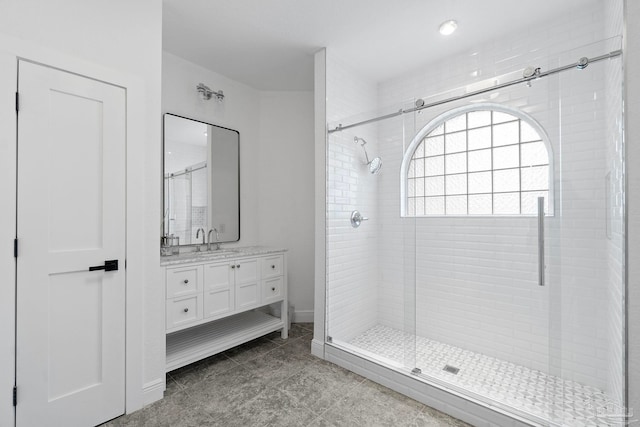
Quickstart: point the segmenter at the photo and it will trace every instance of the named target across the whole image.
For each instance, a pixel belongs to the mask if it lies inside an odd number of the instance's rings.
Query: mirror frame
[[[161,240],[165,235],[165,177],[165,137],[166,117],[171,116],[196,122],[209,126],[211,126],[237,133],[238,160],[237,158],[238,174],[238,195],[237,199],[238,217],[238,236],[237,240],[221,241],[217,243],[235,243],[240,241],[242,233],[241,220],[241,190],[240,151],[241,145],[240,136],[240,132],[237,130],[191,118],[168,112],[164,112],[162,119],[162,157],[161,178],[162,186],[161,190],[162,194],[161,219]],[[188,244],[180,244],[179,247],[190,247],[201,246],[201,243],[192,243]],[[210,189],[210,183],[207,181],[207,188]],[[207,229],[204,233],[208,233]]]

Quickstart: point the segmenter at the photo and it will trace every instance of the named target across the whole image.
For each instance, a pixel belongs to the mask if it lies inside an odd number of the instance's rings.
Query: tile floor
[[[289,340],[282,340],[277,332],[167,374],[167,388],[164,399],[134,413],[108,422],[102,427],[145,426],[199,427],[206,426],[313,426],[394,426],[469,426],[464,423],[335,365],[311,356],[312,324],[293,324]]]

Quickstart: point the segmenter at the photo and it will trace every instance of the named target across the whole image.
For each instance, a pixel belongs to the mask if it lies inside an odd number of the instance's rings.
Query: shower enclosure
[[[625,421],[625,222],[624,149],[622,127],[622,67],[619,38],[612,38],[543,58],[544,66],[523,63],[521,70],[435,94],[415,93],[413,99],[376,112],[340,117],[337,112],[328,124],[327,151],[326,270],[326,345],[494,410],[526,424],[580,426],[613,425]],[[377,88],[378,95],[360,103],[384,103],[420,85],[394,81]],[[372,175],[359,142],[366,139],[369,155],[380,156],[385,167]],[[351,224],[353,210],[369,220]],[[355,88],[349,95],[358,96],[369,92]],[[369,120],[382,114],[384,120]],[[518,84],[505,84],[522,78]]]

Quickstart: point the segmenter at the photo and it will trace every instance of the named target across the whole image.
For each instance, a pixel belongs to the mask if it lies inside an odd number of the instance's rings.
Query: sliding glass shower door
[[[416,130],[405,155],[407,184],[404,215],[416,217],[416,310],[416,375],[422,379],[541,425],[594,425],[623,412],[624,344],[623,215],[624,189],[620,58],[615,58],[589,65],[589,71],[568,71],[531,82],[415,113]],[[615,50],[617,39],[570,51],[551,61],[560,65]]]

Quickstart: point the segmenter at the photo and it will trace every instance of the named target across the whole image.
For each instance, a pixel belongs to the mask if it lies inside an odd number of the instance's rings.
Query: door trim
[[[101,66],[33,43],[0,34],[0,173],[0,193],[9,206],[16,207],[16,117],[14,100],[17,84],[17,60],[21,59],[68,71],[122,87],[126,92],[126,157],[127,161],[126,172],[126,284],[126,380],[126,412],[130,413],[163,397],[165,341],[162,319],[165,311],[157,309],[155,301],[162,301],[165,296],[161,287],[145,287],[144,283],[160,283],[161,277],[156,238],[160,225],[160,188],[145,188],[145,181],[151,176],[161,177],[160,162],[147,162],[148,157],[160,159],[160,145],[154,142],[160,139],[160,98],[149,94],[148,84],[141,77]],[[9,344],[0,348],[0,363],[4,366],[15,366],[15,286],[0,286],[0,339]],[[16,226],[0,230],[0,271],[4,271],[1,283],[15,283],[15,260],[12,253]],[[0,400],[0,425],[14,425],[15,420],[12,400],[8,397]],[[10,396],[9,390],[14,385],[15,369],[0,370],[0,395]],[[15,225],[15,209],[0,209],[0,222]],[[148,117],[157,117],[157,126],[149,126]],[[156,381],[162,381],[163,387],[148,387]]]

